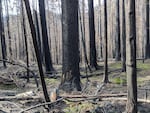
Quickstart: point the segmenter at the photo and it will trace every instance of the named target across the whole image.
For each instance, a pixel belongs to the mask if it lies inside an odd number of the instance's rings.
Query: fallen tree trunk
[[[6,96],[4,97],[0,97],[0,101],[10,101],[23,100],[30,100],[43,99],[41,97],[37,96],[23,97],[10,96]]]
[[[127,94],[125,93],[121,93],[117,94],[107,94],[93,95],[81,95],[83,94],[79,95],[69,95],[71,94],[65,95],[60,95],[61,97],[66,98],[98,98],[111,97],[118,97],[127,96]]]

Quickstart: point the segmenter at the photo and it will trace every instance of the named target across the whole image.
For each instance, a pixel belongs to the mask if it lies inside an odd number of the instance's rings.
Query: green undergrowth
[[[138,62],[137,65],[137,69],[144,70],[150,70],[150,63],[146,63]]]
[[[123,67],[122,66],[121,62],[119,61],[116,62],[111,64],[110,65],[109,67],[116,69]]]
[[[46,78],[45,79],[46,83],[49,84],[54,84],[52,85],[57,84],[58,84],[59,80],[58,79]]]
[[[126,78],[123,78],[117,77],[113,79],[112,78],[112,83],[123,85],[126,85],[127,81]]]
[[[66,101],[67,105],[69,106],[67,107],[63,110],[65,113],[84,113],[91,110],[95,108],[95,105],[91,103],[87,102],[84,102],[80,103],[82,102],[76,103]]]

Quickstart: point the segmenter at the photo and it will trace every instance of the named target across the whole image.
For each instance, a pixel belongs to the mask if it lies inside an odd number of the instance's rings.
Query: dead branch
[[[20,113],[24,113],[25,111],[29,111],[30,110],[38,107],[47,105],[51,105],[55,103],[63,100],[63,98],[59,98],[61,99],[58,99],[54,102],[48,102],[39,104],[28,108],[21,111]]]
[[[41,99],[41,97],[37,96],[23,97],[10,96],[6,96],[4,97],[0,97],[0,101],[10,101],[23,100],[32,100],[35,99],[33,100],[37,99]]]
[[[111,97],[107,98],[102,98],[100,99],[105,101],[106,100],[120,100],[127,101],[127,98],[119,97],[121,98],[117,97]],[[142,99],[138,99],[138,102],[146,103],[150,103],[150,100]]]
[[[67,95],[60,95],[60,97],[67,98],[99,98],[112,97],[119,97],[128,95],[125,93],[120,94],[122,93],[118,94],[108,94],[94,95],[69,95],[71,94]]]
[[[5,61],[5,62],[10,64],[19,66],[24,68],[30,72],[31,72],[35,79],[35,81],[37,88],[39,87],[39,83],[38,82],[37,77],[33,71],[29,68],[23,65],[13,62],[7,61],[9,60],[0,59],[0,61]]]

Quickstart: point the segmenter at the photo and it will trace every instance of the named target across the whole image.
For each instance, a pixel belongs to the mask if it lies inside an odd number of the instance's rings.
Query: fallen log
[[[86,94],[82,95],[83,94],[79,95],[71,95],[69,94],[67,95],[68,94],[60,95],[60,97],[67,98],[97,98],[110,97],[118,97],[127,96],[127,94],[125,93],[121,93],[117,94],[107,94],[93,95],[84,95]]]
[[[102,98],[100,99],[104,101],[109,100],[118,100],[127,101],[127,98],[122,98],[124,97],[120,98],[114,97],[111,97],[107,98]],[[139,99],[138,97],[138,102],[146,103],[150,103],[150,100],[143,99]]]
[[[22,97],[10,96],[6,96],[4,97],[0,97],[0,101],[10,101],[23,100],[29,100],[42,99],[41,97],[37,96],[26,97]]]

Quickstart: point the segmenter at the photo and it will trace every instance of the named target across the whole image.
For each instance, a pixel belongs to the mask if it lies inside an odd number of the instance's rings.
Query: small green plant
[[[126,85],[127,81],[125,78],[122,78],[118,77],[113,79],[113,83],[117,84]]]

